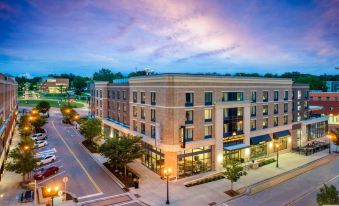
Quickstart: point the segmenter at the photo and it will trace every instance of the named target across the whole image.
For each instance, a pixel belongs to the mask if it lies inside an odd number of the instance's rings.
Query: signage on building
[[[226,138],[224,138],[224,142],[230,142],[238,140],[243,140],[244,139],[244,135],[243,134],[241,135],[237,135]]]
[[[180,129],[180,138],[181,148],[185,148],[186,139],[185,136],[185,129],[186,127],[185,126],[181,126]]]

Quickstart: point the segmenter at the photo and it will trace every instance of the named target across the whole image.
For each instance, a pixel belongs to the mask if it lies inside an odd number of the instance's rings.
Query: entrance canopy
[[[273,134],[273,136],[276,140],[277,139],[287,136],[290,136],[290,131],[289,130],[285,130],[283,131],[277,132]]]
[[[271,141],[271,136],[268,134],[264,134],[266,135],[262,135],[250,138],[250,144],[252,145],[256,145],[260,143],[260,142],[264,142]]]
[[[250,147],[249,145],[242,143],[240,144],[238,144],[230,146],[225,146],[224,149],[225,150],[229,151],[238,150]]]

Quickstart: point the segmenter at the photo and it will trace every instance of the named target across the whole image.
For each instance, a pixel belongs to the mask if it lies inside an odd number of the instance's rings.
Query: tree
[[[22,115],[20,118],[18,127],[19,129],[20,134],[23,136],[30,136],[32,133],[32,126],[30,120],[29,122],[29,117],[26,113],[26,115]]]
[[[60,107],[60,110],[63,116],[63,122],[67,124],[71,124],[74,119],[75,121],[75,117],[78,116],[77,112],[75,110],[68,106],[64,106]]]
[[[243,176],[247,175],[247,172],[246,172],[244,167],[241,166],[239,161],[232,160],[229,162],[224,162],[224,166],[225,170],[224,174],[226,178],[227,179],[231,181],[231,190],[233,190],[233,183],[238,181],[239,180],[241,176]]]
[[[41,101],[37,104],[36,109],[37,109],[41,112],[44,113],[48,112],[50,108],[50,106],[49,102],[45,101]]]
[[[334,138],[331,139],[334,145],[335,144],[336,146],[336,152],[338,152],[339,140],[339,130],[337,127],[335,130],[331,130],[330,132],[330,136],[331,134]]]
[[[111,70],[102,68],[102,69],[98,71],[100,72],[95,72],[93,75],[93,80],[98,81],[107,81],[111,82],[115,79],[119,79],[124,77],[123,76],[120,72],[116,73],[113,73]]]
[[[324,187],[320,188],[320,191],[317,195],[317,202],[319,206],[326,205],[338,205],[339,203],[339,194],[334,185],[328,186],[325,184],[324,183]]]
[[[73,87],[75,91],[75,94],[80,95],[85,89],[87,85],[87,78],[79,76],[76,76],[73,81],[72,84]]]
[[[102,123],[100,119],[93,118],[89,118],[91,119],[88,119],[81,124],[79,130],[80,132],[87,140],[93,144],[96,137],[101,137],[102,135],[102,127],[101,125]]]
[[[108,159],[108,163],[111,167],[120,168],[124,168],[124,173],[126,177],[127,169],[127,164],[134,161],[136,159],[141,157],[144,151],[142,146],[141,143],[142,138],[140,137],[128,136],[123,136],[119,137],[107,138],[103,144],[99,147],[99,152]]]
[[[41,131],[43,126],[47,123],[47,121],[46,117],[44,117],[38,114],[38,115],[33,116],[33,119],[31,120],[31,124],[35,129],[36,132],[40,132]]]
[[[19,145],[9,153],[9,157],[11,158],[11,161],[6,164],[6,169],[9,171],[16,172],[14,173],[22,174],[23,178],[22,180],[24,183],[26,179],[26,175],[31,173],[37,166],[37,164],[40,160],[41,159],[35,157],[34,155],[35,155],[33,148],[24,149]]]

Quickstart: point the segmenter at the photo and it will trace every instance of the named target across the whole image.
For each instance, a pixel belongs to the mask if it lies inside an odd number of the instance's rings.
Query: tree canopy
[[[243,176],[247,175],[247,172],[246,172],[244,167],[241,166],[239,161],[232,160],[229,162],[224,162],[224,166],[225,170],[224,174],[226,178],[227,179],[231,181],[231,190],[233,190],[233,183],[238,181],[239,180],[241,176]]]
[[[319,206],[326,205],[338,205],[339,203],[339,194],[334,185],[328,186],[325,183],[324,185],[321,189],[320,187],[320,191],[317,195],[317,202]]]
[[[89,142],[94,143],[94,138],[102,136],[102,128],[101,123],[102,123],[100,119],[93,118],[89,118],[81,124],[79,130],[80,132]]]
[[[111,82],[115,79],[119,79],[124,77],[120,72],[116,73],[113,73],[111,70],[103,68],[101,69],[97,72],[96,71],[93,75],[93,80],[98,81],[107,81]]]
[[[40,101],[36,106],[36,110],[37,108],[40,112],[45,113],[49,111],[50,107],[50,105],[48,101],[45,101],[44,100]]]

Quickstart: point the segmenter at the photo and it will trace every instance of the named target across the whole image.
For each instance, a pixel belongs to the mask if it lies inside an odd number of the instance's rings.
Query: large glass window
[[[212,120],[212,109],[205,109],[204,112],[204,118],[205,122],[211,122]]]
[[[186,114],[185,124],[193,124],[193,110],[188,110],[187,109]]]
[[[212,105],[212,92],[205,92],[205,105]]]
[[[185,104],[186,108],[188,106],[194,106],[194,93],[185,93]]]
[[[149,168],[153,171],[160,175],[161,175],[162,170],[164,163],[164,155],[162,152],[162,150],[144,142],[142,143],[145,150],[145,151],[143,154],[142,160],[142,164]]]
[[[256,102],[257,96],[257,92],[256,91],[252,91],[251,96],[251,98],[252,102]]]
[[[274,91],[274,101],[278,101],[279,99],[279,91]]]
[[[202,147],[193,149],[185,150],[184,151],[179,153],[178,158],[178,174],[179,178],[181,178],[201,173],[211,171],[212,168],[211,163],[211,146],[205,146],[207,147]]]
[[[243,101],[243,92],[223,92],[222,102],[223,101]]]
[[[260,143],[256,145],[251,145],[250,150],[251,148],[251,156],[250,154],[251,159],[255,159],[267,156],[267,142],[264,142]]]
[[[204,135],[205,139],[213,137],[212,136],[212,125],[208,125],[210,126],[205,126],[204,129]]]
[[[268,91],[263,91],[263,102],[268,102]]]
[[[155,92],[151,92],[151,105],[156,105],[156,93]]]
[[[145,92],[141,92],[141,104],[145,104],[145,98],[146,100]]]
[[[156,110],[155,109],[151,109],[151,121],[154,122],[156,121]]]
[[[223,110],[224,114],[223,113],[224,119],[224,126],[223,124],[224,137],[228,137],[232,135],[241,134],[243,134],[243,109],[242,107],[240,108],[226,108]]]
[[[309,141],[318,138],[320,138],[326,135],[328,131],[328,126],[327,121],[322,121],[324,122],[320,122],[307,125],[306,130],[307,128],[307,140]]]
[[[282,137],[276,140],[274,140],[276,145],[277,142],[279,145],[278,150],[281,151],[279,150],[283,150],[287,149],[288,141],[288,137],[290,136],[284,136],[286,137]],[[274,152],[278,151],[277,150],[277,147],[274,147]]]
[[[263,115],[268,115],[268,105],[263,105]]]

